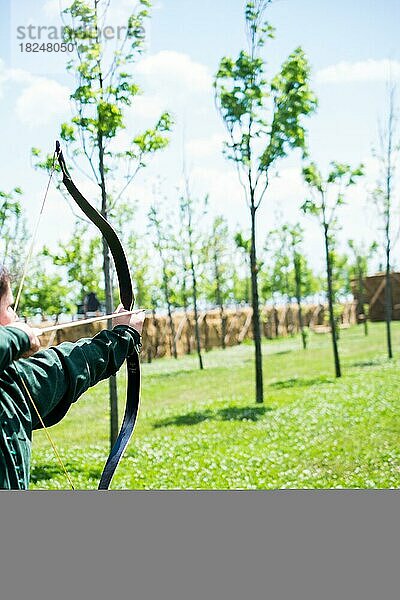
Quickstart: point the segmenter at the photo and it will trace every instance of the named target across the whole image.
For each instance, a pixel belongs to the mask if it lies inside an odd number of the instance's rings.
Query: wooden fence
[[[224,339],[225,346],[235,346],[252,337],[252,309],[248,307],[225,310],[223,326],[219,309],[200,313],[199,323],[202,350],[206,351],[222,345],[222,326],[225,332]],[[146,319],[143,334],[143,345],[142,360],[147,361],[173,354],[173,340],[168,318],[164,316],[149,314]],[[265,307],[261,309],[262,334],[269,339],[277,337],[294,335],[299,332],[299,322],[297,305],[292,304],[287,306],[273,307]],[[177,313],[173,317],[177,354],[182,355],[194,352],[196,347],[195,341],[194,318],[193,313]],[[91,337],[105,327],[105,323],[94,323],[57,331],[57,336],[44,335],[42,339],[43,345],[57,344],[63,341],[75,341],[83,337]],[[306,305],[302,308],[304,325],[317,332],[329,332],[327,306],[320,305]],[[356,323],[356,302],[343,304],[340,321],[344,328]]]

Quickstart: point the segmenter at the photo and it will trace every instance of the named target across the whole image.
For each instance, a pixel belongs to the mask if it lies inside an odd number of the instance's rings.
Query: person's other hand
[[[133,328],[141,334],[142,332],[144,321],[146,317],[145,310],[140,310],[132,314],[125,310],[122,305],[119,305],[115,312],[118,313],[118,317],[113,318],[113,325],[125,325],[129,326]],[[127,312],[129,314],[123,314]]]
[[[35,353],[40,350],[41,344],[38,336],[40,333],[40,329],[33,328],[23,322],[15,321],[8,326],[24,331],[28,335],[30,344],[30,348],[27,352],[22,355],[25,358],[31,356]]]

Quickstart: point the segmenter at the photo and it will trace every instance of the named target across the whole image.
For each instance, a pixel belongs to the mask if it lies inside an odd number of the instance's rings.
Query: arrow
[[[119,313],[115,313],[86,319],[69,322],[47,327],[34,329],[38,336],[48,333],[54,332],[62,329],[66,329],[81,325],[85,325],[93,323],[116,318],[122,315],[128,315],[139,314],[143,310],[137,310],[133,311],[123,311]]]

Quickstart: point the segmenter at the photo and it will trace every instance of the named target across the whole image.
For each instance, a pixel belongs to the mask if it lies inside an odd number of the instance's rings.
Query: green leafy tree
[[[307,267],[307,262],[305,257],[300,250],[304,242],[304,230],[298,223],[293,226],[286,225],[290,238],[290,245],[293,268],[294,276],[295,295],[298,307],[299,326],[304,350],[307,348],[308,335],[304,325],[302,309],[302,298],[308,293],[307,284],[309,285],[312,275]]]
[[[333,277],[334,232],[338,229],[337,212],[338,208],[344,204],[346,190],[355,184],[358,178],[364,174],[362,165],[354,169],[348,165],[332,161],[328,176],[324,179],[314,162],[303,168],[304,178],[311,191],[311,197],[305,201],[302,207],[303,211],[317,218],[323,231],[326,268],[327,292],[331,333],[336,377],[341,377],[341,368],[337,340],[336,321],[334,308],[335,300],[335,293]]]
[[[129,202],[121,202],[112,209],[112,219],[116,230],[122,242],[127,254],[128,261],[132,275],[133,285],[135,292],[136,306],[150,308],[152,304],[152,287],[154,283],[152,273],[150,254],[145,242],[145,236],[140,236],[136,231],[132,230],[132,222],[134,222],[137,207],[137,203]],[[118,301],[117,293],[114,293],[114,304]]]
[[[237,232],[234,237],[235,244],[241,255],[241,262],[244,262],[247,271],[250,272],[250,258],[251,242],[251,238],[247,238],[242,232]],[[239,288],[236,296],[242,302],[244,301],[246,305],[250,304],[250,285],[251,281],[250,277],[246,276],[243,280],[237,280],[236,288]]]
[[[290,253],[289,238],[287,227],[283,227],[272,231],[267,236],[267,240],[264,247],[267,259],[263,262],[268,263],[270,275],[269,276],[270,281],[271,295],[284,297],[286,301],[290,302],[293,295],[293,293],[290,277],[291,257]]]
[[[265,266],[263,270],[266,292],[271,297],[278,295],[287,299],[289,303],[295,298],[298,305],[299,326],[301,333],[303,348],[307,348],[308,333],[304,326],[302,303],[304,298],[313,294],[318,290],[318,281],[308,264],[307,259],[301,251],[304,240],[304,231],[298,223],[294,225],[285,223],[278,229],[272,231],[268,234],[265,246],[266,255]]]
[[[0,191],[0,262],[9,269],[15,279],[19,280],[22,274],[24,257],[21,252],[21,247],[23,247],[27,238],[26,223],[19,198],[22,194],[22,190],[18,187],[9,192]]]
[[[173,308],[176,303],[176,294],[172,283],[176,278],[175,262],[173,259],[174,252],[173,241],[169,234],[170,227],[167,221],[162,219],[159,204],[151,206],[148,214],[149,224],[149,229],[153,234],[153,240],[154,248],[159,258],[161,270],[161,287],[163,295],[163,300],[167,310],[171,336],[171,352],[176,360],[178,357],[176,343],[176,334],[173,316]]]
[[[332,235],[330,241],[330,260],[332,267],[332,284],[333,300],[335,320],[336,327],[335,330],[337,340],[340,340],[340,325],[343,312],[343,308],[339,302],[346,300],[351,291],[349,281],[349,257],[345,254],[339,253],[336,249],[336,240],[334,235]]]
[[[209,258],[211,262],[212,282],[208,290],[208,298],[219,308],[221,324],[221,347],[225,349],[225,343],[227,319],[225,312],[225,305],[231,293],[231,284],[230,286],[231,277],[228,260],[229,256],[228,248],[229,244],[229,230],[225,217],[218,216],[214,219],[207,249],[209,254]]]
[[[74,305],[73,301],[74,293],[70,286],[66,286],[61,275],[49,272],[47,257],[43,254],[35,257],[35,260],[31,267],[25,283],[25,293],[21,296],[20,307],[20,313],[26,318],[40,315],[43,322],[50,317],[57,322],[61,314],[69,313],[74,310]]]
[[[74,108],[72,120],[63,124],[61,128],[61,138],[67,143],[70,162],[91,179],[100,193],[99,209],[107,220],[111,209],[119,200],[124,198],[137,173],[147,164],[147,159],[157,151],[166,147],[171,123],[169,112],[162,113],[151,128],[140,131],[126,131],[126,144],[120,139],[117,144],[113,143],[122,130],[126,128],[126,110],[133,106],[140,89],[134,78],[132,67],[143,52],[145,40],[145,27],[152,4],[150,0],[138,0],[126,24],[124,39],[118,41],[113,49],[106,46],[107,42],[100,34],[107,22],[110,0],[75,0],[63,12],[65,41],[74,44],[75,52],[68,64],[68,70],[75,78],[75,88],[71,96]],[[113,307],[112,275],[109,249],[103,238],[102,247],[106,312],[111,314]],[[114,444],[118,431],[118,401],[116,379],[112,376],[109,380],[110,402],[110,445]],[[87,160],[87,171],[76,161],[82,154]],[[118,176],[122,167],[124,171],[123,184]]]
[[[183,239],[183,232],[184,228],[181,222],[176,235],[173,235],[173,245],[176,257],[176,262],[177,266],[176,273],[176,305],[183,308],[185,319],[187,326],[184,328],[186,340],[186,353],[191,354],[192,347],[191,336],[191,331],[189,326],[190,320],[189,313],[191,298],[191,294],[189,278],[189,272],[190,266],[186,251],[186,245]]]
[[[198,306],[199,298],[199,282],[201,274],[205,272],[205,255],[203,251],[205,244],[204,238],[201,232],[200,224],[207,212],[208,196],[201,202],[194,198],[191,191],[189,177],[184,171],[184,188],[179,200],[179,218],[182,235],[182,241],[185,246],[191,284],[191,293],[194,316],[196,347],[199,363],[200,370],[204,369],[201,347],[200,331],[199,324],[199,310]]]
[[[297,47],[283,63],[279,73],[268,80],[265,74],[265,62],[261,54],[266,41],[273,36],[273,29],[264,19],[264,14],[269,1],[265,0],[246,1],[245,10],[245,20],[247,31],[248,49],[241,51],[236,59],[222,57],[214,82],[216,103],[230,138],[225,144],[225,155],[235,163],[239,179],[250,211],[251,227],[250,259],[256,374],[256,402],[263,402],[263,381],[256,239],[256,213],[267,190],[271,171],[281,159],[285,158],[291,149],[299,148],[304,152],[306,134],[302,118],[312,113],[316,106],[316,99],[309,86],[310,67],[302,49]]]
[[[91,238],[88,234],[88,225],[81,221],[76,221],[72,237],[66,242],[59,242],[57,252],[51,251],[46,245],[43,250],[43,255],[50,257],[54,265],[63,267],[66,272],[68,282],[73,285],[76,292],[76,297],[83,299],[88,292],[94,292],[100,300],[104,300],[104,291],[100,284],[101,262],[101,243],[98,237]]]

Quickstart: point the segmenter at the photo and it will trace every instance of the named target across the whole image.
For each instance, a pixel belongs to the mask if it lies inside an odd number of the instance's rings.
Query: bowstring
[[[22,276],[14,305],[14,312],[16,312],[20,301],[23,287],[26,277],[29,264],[32,258],[34,248],[40,224],[53,176],[56,169],[56,162],[57,152],[55,151],[53,155],[52,165],[47,185],[37,220],[35,226],[34,231],[28,253],[26,258]],[[20,379],[24,389],[37,415],[41,425],[60,465],[69,484],[72,490],[75,489],[70,476],[51,436],[47,428],[35,402],[34,401],[22,374],[18,366],[18,360],[15,364],[16,371]]]
[[[26,278],[28,267],[32,257],[35,244],[41,219],[43,214],[45,205],[54,173],[56,169],[56,165],[55,161],[56,157],[56,152],[54,152],[53,157],[52,165],[45,193],[42,202],[41,207],[35,226],[34,231],[28,253],[25,262],[23,272],[18,291],[14,305],[14,311],[16,312],[20,301],[23,287]]]
[[[61,457],[51,436],[47,428],[33,399],[30,393],[27,385],[23,377],[21,372],[17,372],[20,378],[23,385],[24,389],[30,400],[32,404],[40,422],[42,427],[44,430],[48,440],[52,447],[56,457],[72,490],[76,490],[75,489],[70,476]]]

